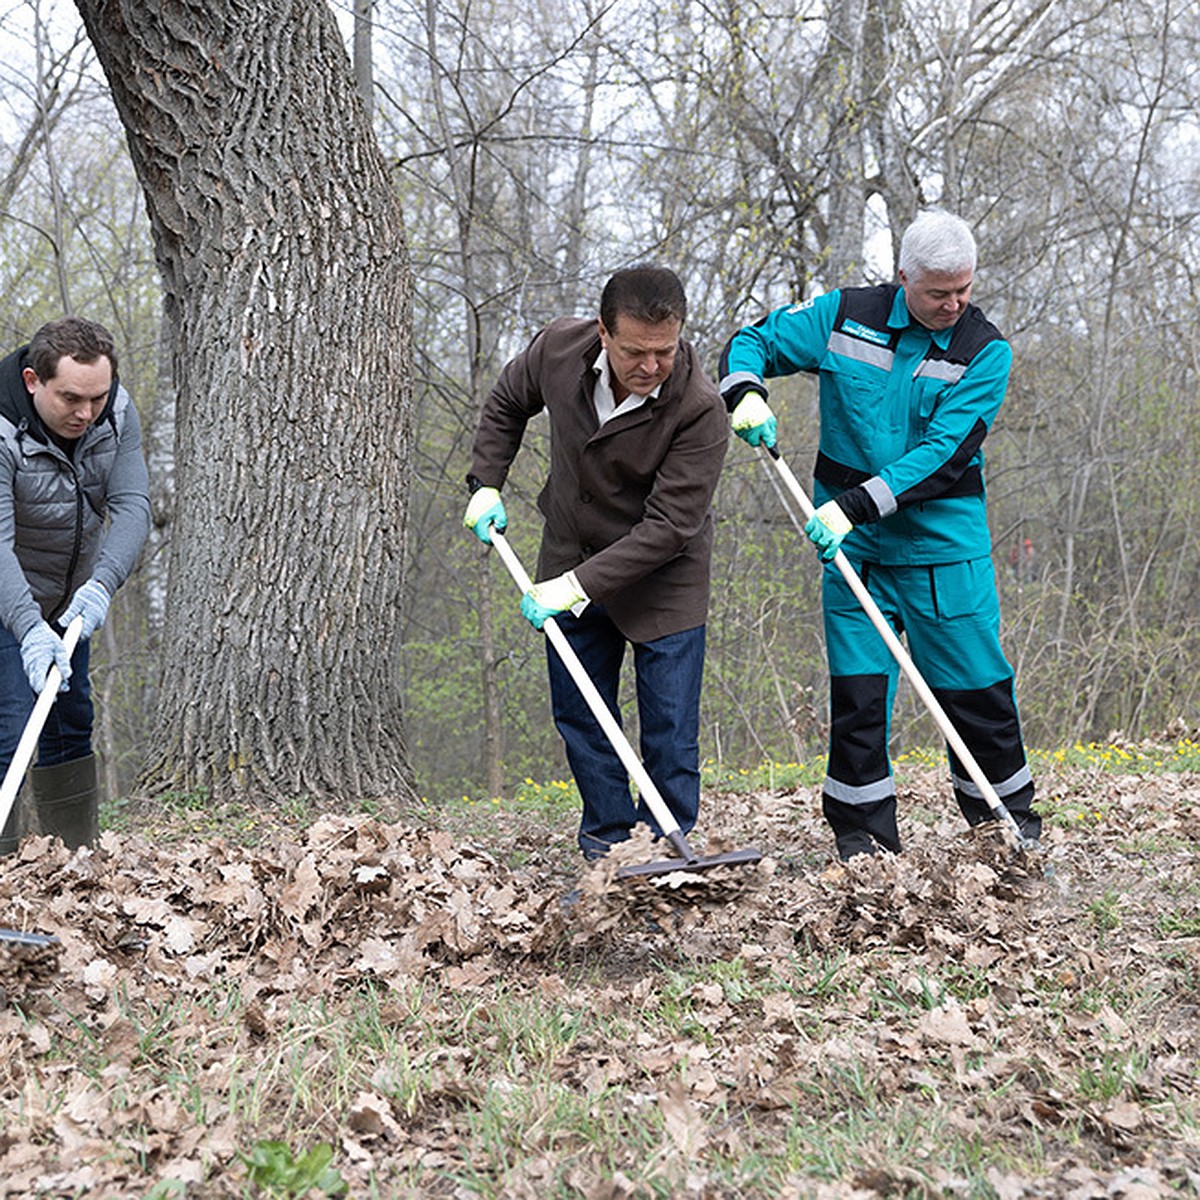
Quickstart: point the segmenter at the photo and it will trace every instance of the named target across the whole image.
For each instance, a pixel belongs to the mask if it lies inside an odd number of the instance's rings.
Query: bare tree
[[[408,97],[381,105],[408,186],[421,208],[423,318],[422,562],[408,624],[414,654],[438,654],[437,685],[423,678],[422,711],[455,713],[446,728],[456,750],[481,742],[479,671],[462,651],[483,643],[473,557],[460,541],[461,474],[474,406],[492,368],[472,374],[475,351],[498,355],[530,328],[549,300],[621,260],[656,257],[680,268],[690,293],[689,334],[712,366],[728,333],[772,306],[844,283],[869,282],[889,273],[900,233],[920,206],[939,203],[958,209],[975,227],[982,252],[977,298],[1013,343],[1017,358],[1009,399],[988,441],[989,493],[1003,565],[1013,536],[1033,536],[1041,555],[1036,579],[1001,573],[1021,676],[1022,716],[1033,734],[1100,730],[1113,717],[1141,719],[1187,700],[1196,619],[1184,599],[1197,582],[1194,498],[1177,482],[1194,447],[1196,351],[1187,321],[1200,277],[1196,242],[1196,6],[1143,0],[1011,0],[947,6],[921,0],[829,0],[781,8],[753,0],[624,5],[611,16],[581,0],[556,14],[439,2],[420,7],[381,0],[379,26],[428,49],[427,23],[436,15],[445,123]],[[717,501],[719,524],[705,710],[709,736],[728,758],[797,752],[795,699],[823,686],[816,582],[805,544],[765,482],[755,454],[733,443]],[[543,779],[553,763],[528,714],[538,697],[520,684],[528,658],[501,596],[486,662],[498,677],[508,773],[517,754]],[[812,460],[817,422],[809,380],[775,382],[784,449],[799,469]],[[596,18],[588,40],[564,58],[534,51],[564,36],[581,9]],[[892,240],[875,257],[864,244],[864,209]],[[559,253],[564,226],[578,230],[578,259]]]
[[[91,60],[82,28],[63,34],[52,34],[48,19],[52,15],[39,0],[27,0],[5,16],[3,23],[20,27],[17,36],[27,41],[31,61],[28,67],[17,61],[0,65],[5,103],[21,135],[0,176],[0,216],[43,239],[50,249],[49,265],[55,287],[57,312],[74,312],[65,245],[71,220],[53,142],[63,120],[77,106],[86,91],[86,74]],[[39,165],[49,202],[47,206],[15,202]]]
[[[550,4],[514,13],[505,7],[427,0],[380,24],[382,59],[392,54],[391,72],[382,71],[380,114],[404,186],[414,191],[410,238],[424,284],[418,303],[426,335],[418,344],[418,410],[423,414],[414,513],[414,586],[424,598],[408,606],[409,675],[428,700],[414,752],[436,771],[464,768],[489,796],[504,795],[534,743],[550,745],[554,734],[543,714],[544,671],[513,673],[542,649],[517,614],[518,596],[479,543],[461,528],[470,443],[480,406],[507,356],[551,315],[599,300],[593,247],[585,236],[589,218],[597,44],[592,34],[597,16],[589,4],[566,11]],[[532,426],[524,450],[505,488],[512,544],[530,556],[541,527],[531,500],[542,481],[539,432]],[[431,657],[442,665],[433,674],[424,665]],[[437,651],[453,638],[454,654]]]
[[[33,164],[64,115],[76,106],[87,90],[86,79],[91,58],[82,28],[59,38],[51,37],[42,4],[37,0],[28,0],[8,15],[0,25],[20,19],[22,27],[9,35],[21,41],[27,36],[32,45],[33,72],[26,75],[20,63],[6,62],[0,65],[0,92],[20,133],[19,142],[8,157],[0,182],[0,212],[10,219],[22,219],[11,211],[14,199],[28,175]],[[19,111],[22,101],[27,106],[28,112]]]
[[[147,785],[269,798],[404,795],[410,787],[395,663],[410,450],[410,280],[396,196],[355,90],[349,61],[329,11],[320,0],[268,0],[250,6],[231,0],[162,8],[121,0],[77,0],[127,134],[153,230],[170,332],[177,409],[175,517],[158,723]]]

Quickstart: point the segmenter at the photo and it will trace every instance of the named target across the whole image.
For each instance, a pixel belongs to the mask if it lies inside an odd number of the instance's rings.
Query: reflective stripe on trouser
[[[900,851],[893,777],[887,752],[891,708],[896,681],[885,674],[831,676],[831,725],[828,768],[823,790],[823,812],[834,833],[840,858],[846,859],[857,853],[872,852],[876,844],[895,853]]]
[[[936,697],[1005,807],[1013,816],[1023,836],[1036,839],[1041,833],[1041,818],[1032,809],[1034,786],[1023,749],[1011,675],[988,688],[972,690],[933,689]],[[977,784],[972,780],[954,752],[948,748],[955,797],[964,816],[972,826],[995,817]]]
[[[1037,835],[1037,817],[1031,810],[1033,791],[1021,738],[1010,667],[999,644],[999,606],[990,558],[961,563],[913,567],[883,567],[876,564],[855,564],[868,590],[895,631],[904,635],[914,663],[983,771],[1028,837]],[[826,814],[840,842],[839,824],[861,841],[864,821],[849,822],[855,808],[874,806],[892,796],[892,825],[887,827],[885,813],[868,823],[870,836],[888,848],[894,839],[894,788],[887,750],[892,706],[900,668],[838,570],[830,564],[823,575],[823,602],[827,654],[831,676],[831,735],[828,774],[824,785]],[[967,819],[973,823],[993,815],[955,756],[951,756],[955,795]]]

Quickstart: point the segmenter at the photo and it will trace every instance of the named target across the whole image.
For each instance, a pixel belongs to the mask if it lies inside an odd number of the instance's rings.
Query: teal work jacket
[[[805,371],[819,378],[820,430],[813,499],[818,506],[835,497],[856,528],[842,546],[852,559],[899,566],[956,562],[990,555],[991,541],[987,523],[982,443],[1004,400],[1012,361],[1011,347],[973,304],[949,330],[932,332],[910,317],[901,286],[838,289],[800,304],[780,308],[734,335],[721,353],[720,389],[730,412],[749,389],[767,393],[765,379]]]

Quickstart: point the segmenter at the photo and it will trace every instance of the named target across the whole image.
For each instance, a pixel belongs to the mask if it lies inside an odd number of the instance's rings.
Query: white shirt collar
[[[592,368],[597,376],[593,396],[593,400],[599,422],[601,426],[613,417],[633,411],[644,405],[648,399],[657,397],[661,389],[661,383],[645,395],[630,394],[622,403],[616,404],[611,382],[611,371],[606,350],[603,346]]]

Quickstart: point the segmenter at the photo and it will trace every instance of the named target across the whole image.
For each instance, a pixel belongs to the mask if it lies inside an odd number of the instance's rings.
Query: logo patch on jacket
[[[890,341],[890,333],[870,328],[852,319],[846,319],[842,324],[841,328],[842,332],[861,339],[869,341],[877,345],[887,345]]]

